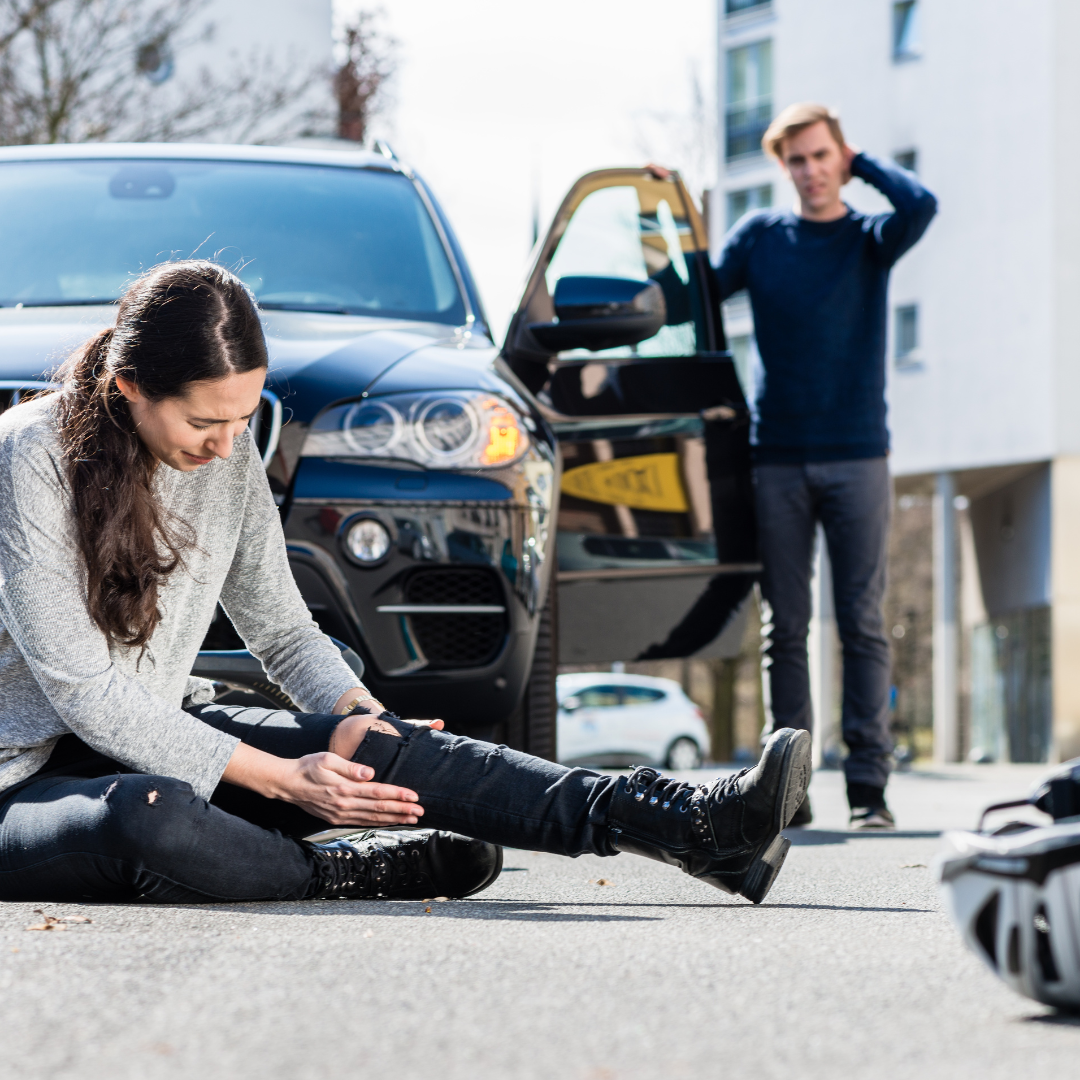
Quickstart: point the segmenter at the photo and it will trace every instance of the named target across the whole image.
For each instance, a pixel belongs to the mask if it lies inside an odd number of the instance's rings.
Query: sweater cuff
[[[209,801],[219,783],[224,772],[241,740],[221,732],[214,732],[215,736],[213,750],[205,757],[200,759],[196,768],[191,774],[176,777],[190,784],[196,795]]]

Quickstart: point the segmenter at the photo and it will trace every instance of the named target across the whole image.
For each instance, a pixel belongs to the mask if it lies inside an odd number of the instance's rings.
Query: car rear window
[[[117,298],[134,275],[164,260],[209,256],[235,271],[250,285],[263,307],[334,312],[461,323],[466,315],[456,279],[426,206],[408,177],[386,171],[302,165],[200,161],[85,161],[9,162],[0,166],[0,304],[48,305],[105,302]]]

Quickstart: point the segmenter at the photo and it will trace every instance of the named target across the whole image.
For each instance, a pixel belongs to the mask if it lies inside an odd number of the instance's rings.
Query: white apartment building
[[[235,79],[241,71],[259,83],[258,95],[266,96],[276,78],[298,85],[308,73],[329,73],[333,60],[333,0],[218,0],[195,11],[174,42],[148,42],[135,59],[140,72],[152,83],[167,90],[175,85],[198,81],[204,70],[225,83]],[[331,108],[329,80],[321,78],[313,80],[306,93],[289,103],[266,129],[271,131],[280,125],[281,118],[294,112],[300,116],[315,108]]]
[[[983,760],[1059,760],[1080,755],[1080,300],[1080,86],[1080,2],[1065,0],[719,0],[720,182],[712,202],[713,242],[748,208],[791,203],[792,190],[758,146],[770,118],[789,102],[815,99],[839,110],[850,143],[914,170],[939,199],[939,213],[922,242],[895,267],[891,284],[888,368],[892,466],[899,490],[935,492],[934,756],[949,762],[964,748]],[[971,730],[960,733],[957,723],[957,641],[970,633],[973,680]],[[753,366],[753,333],[748,305],[737,299],[728,304],[727,326],[742,367]],[[887,205],[877,192],[856,180],[844,190],[849,204],[870,211]],[[829,682],[818,678],[819,699]]]

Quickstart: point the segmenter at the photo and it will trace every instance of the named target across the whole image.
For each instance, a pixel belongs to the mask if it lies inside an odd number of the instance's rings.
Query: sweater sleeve
[[[937,210],[937,200],[912,174],[896,166],[872,157],[861,152],[852,160],[851,173],[879,190],[893,205],[893,211],[869,216],[868,221],[872,226],[872,235],[882,263],[890,267],[923,236]]]
[[[726,236],[715,269],[720,289],[721,300],[725,300],[735,293],[747,287],[747,265],[749,254],[759,231],[768,216],[764,211],[746,217],[730,230]]]
[[[280,516],[259,457],[250,450],[245,510],[236,551],[221,593],[221,604],[251,653],[261,661],[271,681],[281,686],[300,707],[311,712],[329,713],[340,697],[359,683],[356,675],[342,659],[339,650],[314,622],[294,580],[288,561]]]
[[[95,750],[140,772],[168,776],[188,782],[200,796],[209,799],[239,740],[212,728],[160,698],[114,665],[106,638],[90,617],[82,577],[75,564],[76,546],[69,491],[60,464],[41,443],[23,433],[10,457],[0,507],[0,617],[49,703],[69,729]],[[141,662],[154,663],[149,651]]]

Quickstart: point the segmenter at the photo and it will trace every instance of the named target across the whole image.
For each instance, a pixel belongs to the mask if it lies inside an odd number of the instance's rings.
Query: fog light
[[[391,538],[387,530],[379,521],[369,518],[357,520],[349,529],[345,536],[345,545],[348,552],[357,562],[368,564],[373,564],[384,558],[391,546]]]

